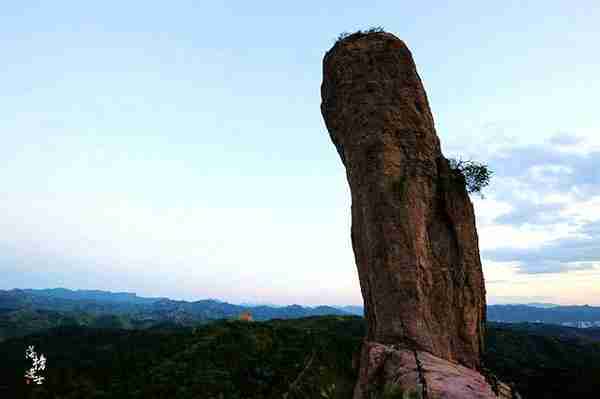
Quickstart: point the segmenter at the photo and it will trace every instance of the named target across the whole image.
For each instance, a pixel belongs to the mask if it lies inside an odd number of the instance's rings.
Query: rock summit
[[[359,32],[340,39],[324,56],[321,111],[331,138],[346,169],[352,200],[352,241],[365,308],[368,331],[361,358],[361,369],[355,399],[367,398],[366,391],[374,382],[374,364],[385,369],[392,366],[373,360],[372,349],[384,354],[396,354],[389,359],[406,359],[406,353],[413,353],[415,358],[407,363],[419,365],[418,353],[425,353],[430,365],[434,363],[428,356],[448,364],[455,364],[458,370],[480,370],[483,346],[485,314],[485,290],[473,207],[465,187],[464,177],[452,168],[442,153],[427,97],[410,51],[403,41],[386,32]]]

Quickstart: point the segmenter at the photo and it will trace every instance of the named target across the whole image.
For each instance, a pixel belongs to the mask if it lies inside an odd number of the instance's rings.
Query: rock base
[[[427,352],[413,350],[396,345],[386,345],[368,341],[363,344],[361,354],[359,378],[354,393],[353,399],[421,398],[428,399],[511,399],[521,398],[507,385],[498,381],[493,381],[491,385],[483,375],[475,370],[463,366],[434,356]]]

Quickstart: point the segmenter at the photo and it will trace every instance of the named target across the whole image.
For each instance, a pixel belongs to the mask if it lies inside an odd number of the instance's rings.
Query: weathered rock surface
[[[416,397],[432,399],[511,399],[520,397],[509,386],[498,381],[491,384],[481,374],[474,370],[436,357],[427,352],[418,351],[404,348],[400,346],[386,345],[370,342],[365,342],[362,349],[361,358],[361,368],[358,382],[355,388],[354,399],[381,397],[383,391],[406,395],[403,397]]]
[[[345,166],[352,197],[352,240],[365,308],[368,330],[367,341],[387,345],[397,345],[423,353],[428,352],[440,361],[465,365],[460,370],[479,369],[483,344],[485,313],[485,291],[473,208],[461,175],[450,169],[448,161],[443,156],[426,95],[409,50],[401,40],[388,33],[358,33],[341,40],[324,56],[321,110],[331,137]],[[361,376],[368,379],[366,366],[361,363]],[[464,378],[472,379],[474,385],[478,380],[471,371]],[[454,377],[449,374],[443,377],[448,384]]]

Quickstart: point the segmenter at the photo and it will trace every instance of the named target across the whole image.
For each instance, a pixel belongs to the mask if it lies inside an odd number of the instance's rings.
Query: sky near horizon
[[[213,2],[187,1],[90,1],[24,1],[5,3],[0,11],[0,136],[1,142],[0,289],[60,287],[134,292],[144,296],[286,304],[358,304],[362,303],[350,240],[350,197],[342,164],[328,136],[319,111],[323,56],[339,34],[379,25],[403,39],[411,49],[428,95],[445,155],[486,161],[496,173],[484,199],[473,196],[489,303],[536,302],[600,305],[600,78],[600,3],[596,1],[412,2],[393,1]]]

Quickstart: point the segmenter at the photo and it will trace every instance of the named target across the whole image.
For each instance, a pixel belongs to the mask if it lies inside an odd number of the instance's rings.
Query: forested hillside
[[[353,358],[361,343],[365,327],[363,318],[331,316],[261,322],[220,321],[194,328],[185,328],[166,324],[143,330],[94,329],[78,327],[61,327],[23,338],[10,339],[0,344],[3,360],[0,364],[0,397],[61,398],[211,398],[236,399],[349,398],[356,378]],[[600,388],[600,345],[591,338],[559,337],[528,331],[525,326],[515,330],[513,325],[494,324],[488,329],[485,362],[490,371],[505,381],[514,381],[525,398],[596,398]],[[29,344],[48,357],[45,385],[37,386],[25,385],[23,375],[28,364],[23,355]]]
[[[94,290],[70,290],[58,288],[38,290],[26,289],[0,290],[0,342],[6,338],[23,336],[50,328],[72,326],[99,328],[143,329],[167,323],[185,327],[198,326],[217,319],[237,319],[243,312],[249,312],[254,320],[261,321],[273,319],[283,319],[330,315],[349,315],[346,311],[328,306],[311,307],[295,305],[277,307],[273,306],[242,306],[211,299],[192,301],[174,300],[166,298],[144,298],[131,293],[116,293]]]

